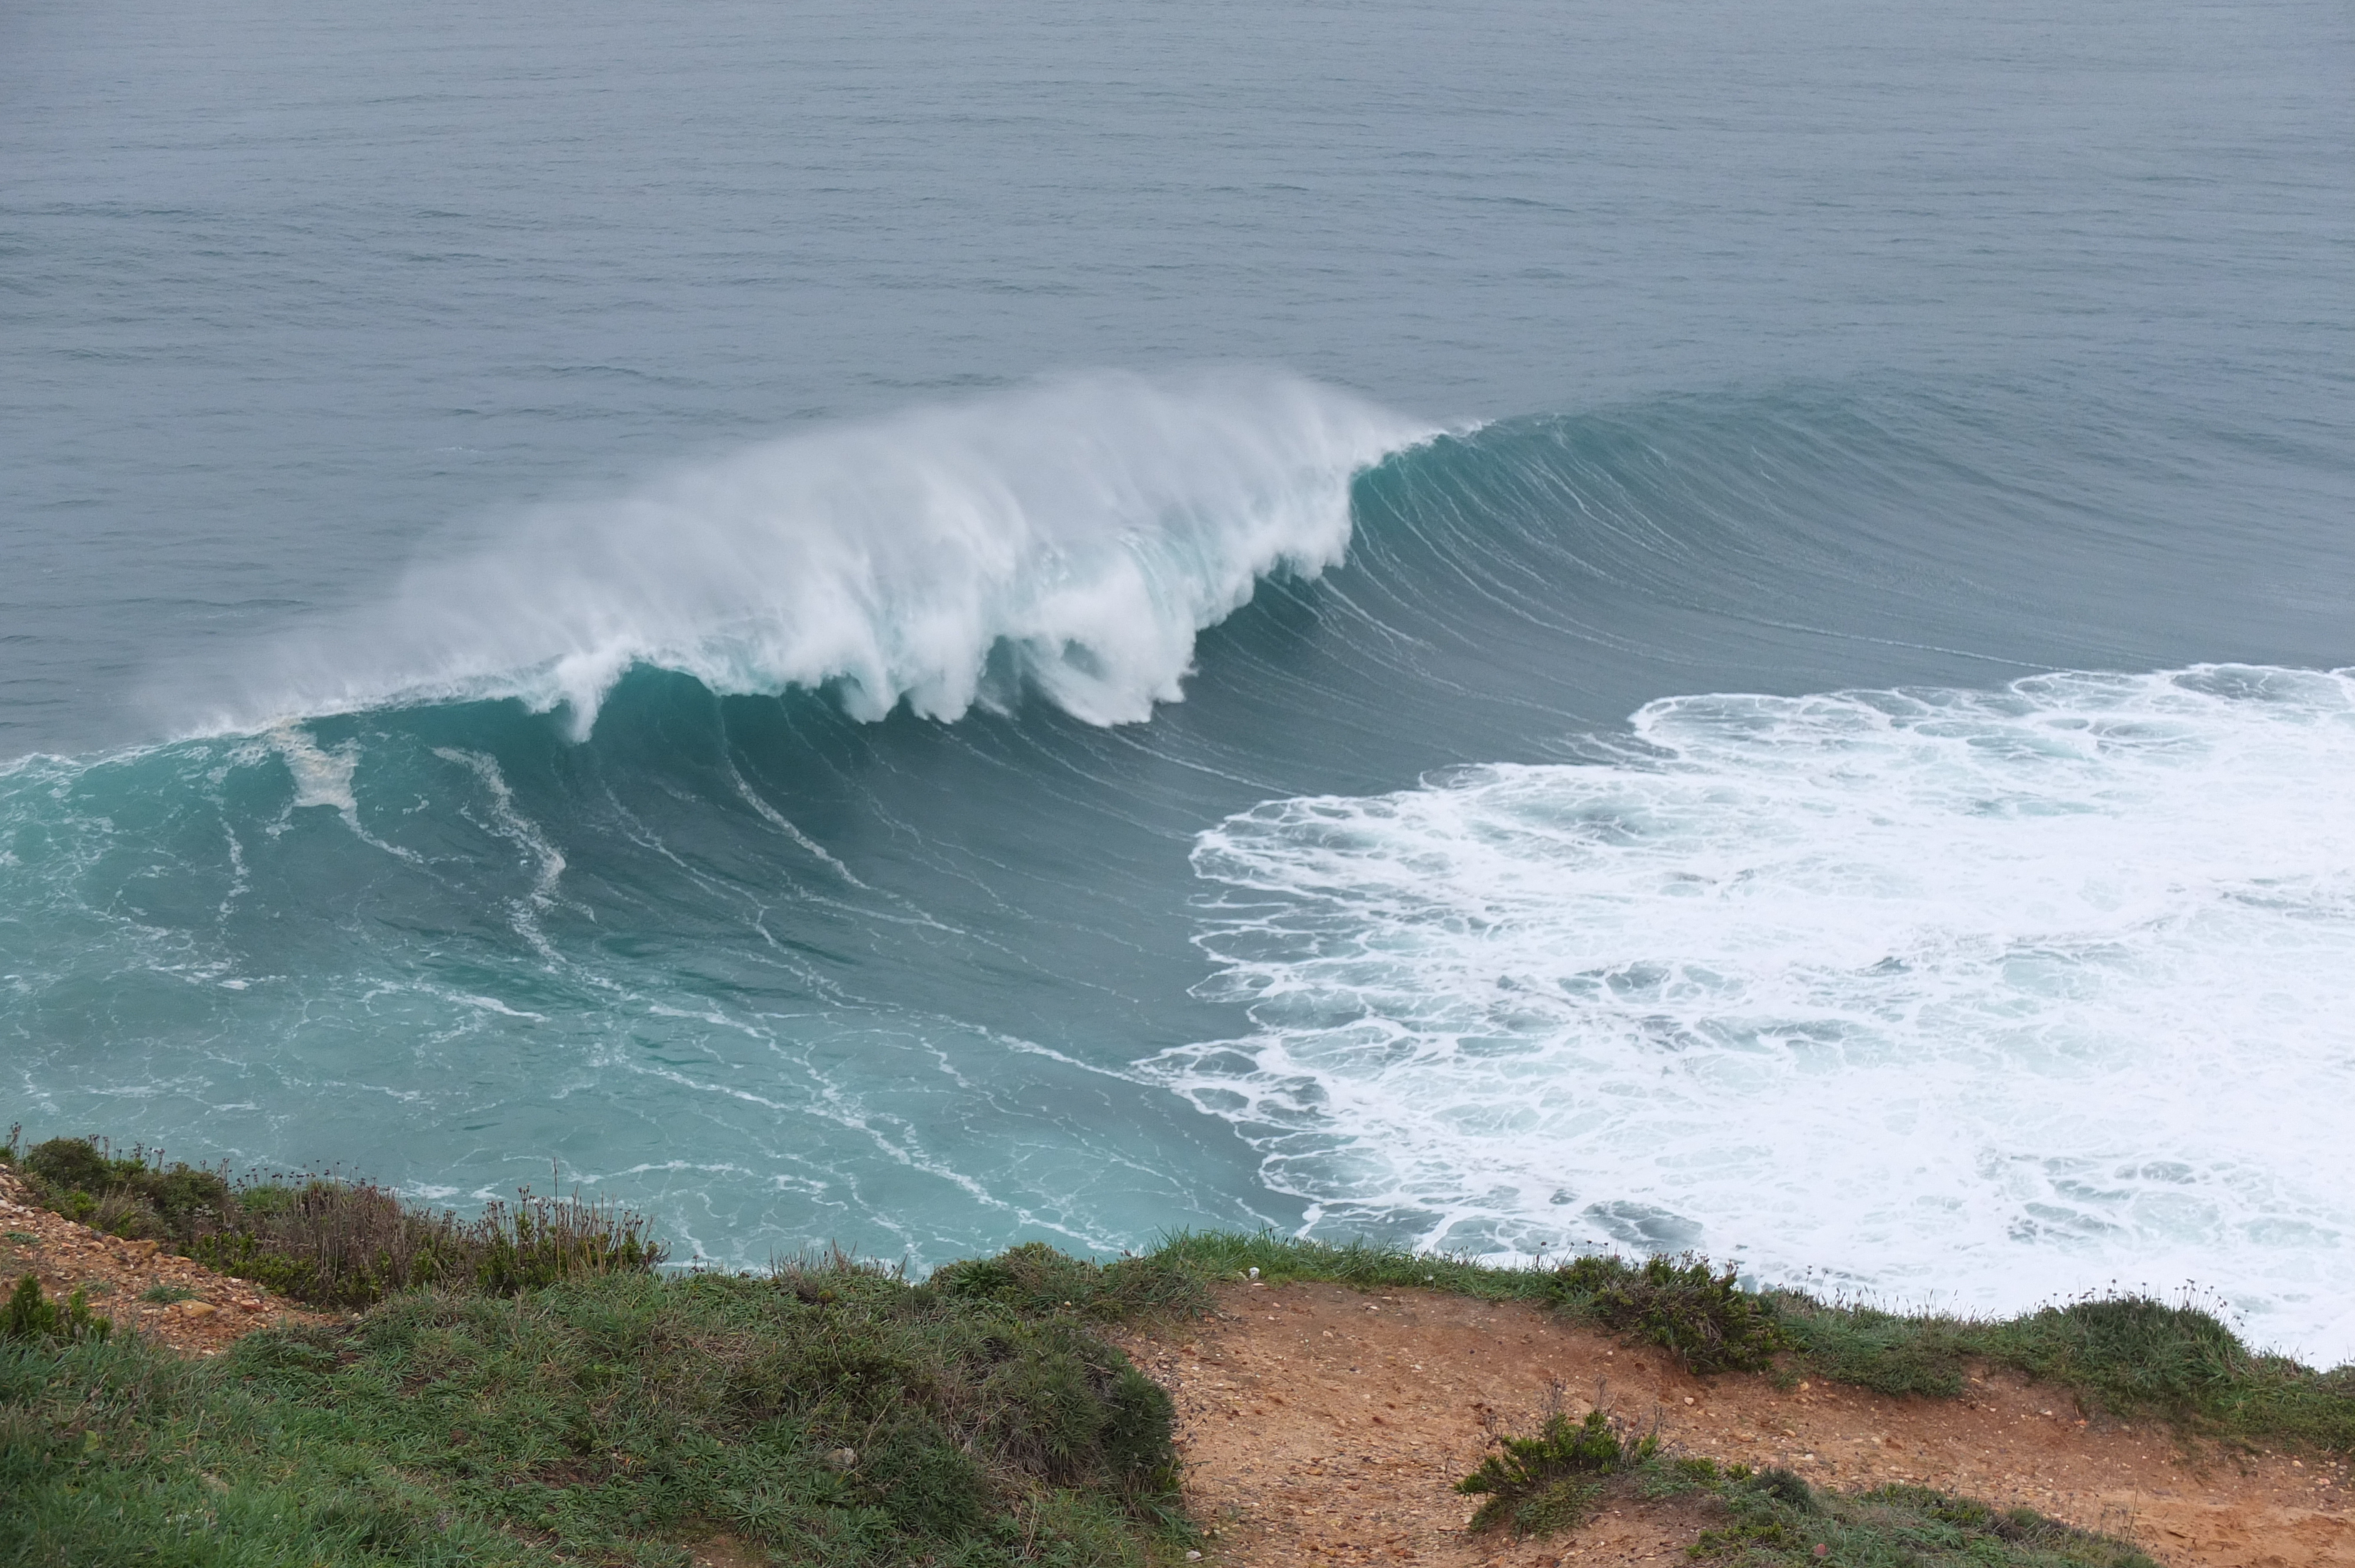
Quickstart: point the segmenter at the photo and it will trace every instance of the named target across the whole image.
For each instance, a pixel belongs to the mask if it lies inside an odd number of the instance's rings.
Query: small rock
[[[856,1450],[848,1447],[841,1447],[830,1451],[826,1457],[826,1462],[830,1467],[837,1471],[846,1472],[855,1467],[857,1461]]]
[[[217,1312],[218,1308],[212,1304],[199,1300],[190,1300],[181,1304],[179,1310],[186,1316],[197,1318],[208,1317]]]

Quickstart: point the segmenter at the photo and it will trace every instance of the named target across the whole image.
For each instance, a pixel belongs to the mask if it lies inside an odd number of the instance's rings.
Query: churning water
[[[1114,1249],[1178,1224],[1269,1225],[1492,1252],[1703,1247],[1765,1277],[1998,1309],[2114,1281],[2222,1290],[2262,1339],[2330,1360],[2355,1351],[2355,122],[2344,7],[2101,5],[1905,17],[1838,5],[965,7],[551,6],[184,10],[140,3],[10,13],[0,403],[0,1084],[33,1131],[99,1129],[232,1162],[341,1161],[460,1202],[548,1171],[649,1209],[687,1253],[742,1264],[827,1237],[923,1263],[1028,1236]]]

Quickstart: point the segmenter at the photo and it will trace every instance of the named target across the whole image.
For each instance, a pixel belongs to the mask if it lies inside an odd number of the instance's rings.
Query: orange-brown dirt
[[[225,1277],[144,1241],[129,1241],[105,1234],[35,1204],[17,1176],[0,1168],[0,1291],[13,1289],[25,1273],[37,1275],[48,1296],[62,1299],[77,1287],[84,1290],[93,1313],[112,1319],[117,1331],[139,1331],[185,1355],[210,1357],[252,1330],[286,1319],[327,1321],[334,1316],[305,1309],[250,1282]],[[187,1299],[174,1303],[145,1303],[138,1298],[158,1285],[193,1292]]]
[[[2087,1417],[2064,1392],[2001,1373],[1982,1373],[1959,1400],[1896,1399],[1816,1381],[1785,1390],[1764,1376],[1688,1376],[1664,1352],[1628,1346],[1529,1307],[1427,1293],[1296,1284],[1222,1287],[1216,1318],[1128,1334],[1124,1347],[1177,1398],[1188,1509],[1211,1530],[1206,1568],[1401,1563],[1545,1568],[1677,1561],[1708,1522],[1703,1504],[1623,1502],[1579,1530],[1547,1541],[1518,1541],[1503,1531],[1472,1537],[1465,1528],[1476,1501],[1452,1490],[1486,1452],[1491,1428],[1531,1430],[1552,1386],[1573,1416],[1595,1403],[1660,1435],[1668,1450],[1759,1466],[1785,1464],[1821,1486],[1844,1490],[1905,1479],[2129,1539],[2169,1568],[2355,1568],[2355,1527],[2345,1466],[2275,1455],[2233,1456],[2188,1447],[2163,1428]]]

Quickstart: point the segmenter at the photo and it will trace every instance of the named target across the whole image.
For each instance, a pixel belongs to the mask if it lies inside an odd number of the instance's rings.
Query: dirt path
[[[162,1251],[154,1242],[126,1241],[98,1232],[33,1203],[17,1176],[0,1168],[0,1290],[13,1289],[23,1274],[35,1273],[50,1297],[62,1298],[77,1287],[86,1291],[92,1312],[112,1319],[118,1331],[135,1329],[186,1356],[211,1356],[252,1330],[285,1319],[334,1321],[333,1315],[313,1312],[250,1283],[217,1274],[187,1259]],[[148,1302],[140,1297],[159,1286],[186,1300]]]
[[[1677,1561],[1707,1520],[1689,1505],[1629,1505],[1550,1542],[1465,1534],[1473,1501],[1451,1489],[1481,1457],[1491,1412],[1515,1431],[1531,1429],[1551,1383],[1574,1415],[1595,1402],[1658,1429],[1672,1449],[1759,1466],[1784,1463],[1820,1485],[1846,1489],[1895,1480],[1917,1481],[2127,1538],[2172,1568],[2355,1568],[2355,1516],[2348,1468],[2270,1456],[2245,1462],[2190,1455],[2164,1430],[2089,1420],[2062,1393],[2003,1375],[1975,1383],[1962,1400],[1897,1400],[1819,1383],[1785,1393],[1761,1377],[1690,1378],[1659,1352],[1627,1348],[1529,1308],[1419,1292],[1365,1294],[1336,1286],[1226,1287],[1217,1320],[1128,1338],[1125,1348],[1177,1396],[1190,1507],[1217,1531],[1208,1553],[1220,1568],[1404,1563],[1528,1568]]]

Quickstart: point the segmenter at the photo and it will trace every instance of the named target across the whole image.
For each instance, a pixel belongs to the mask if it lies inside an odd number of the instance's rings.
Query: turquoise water
[[[1029,1236],[1112,1250],[1178,1224],[1268,1225],[1498,1252],[1703,1245],[1767,1276],[1994,1308],[2117,1280],[2222,1290],[2261,1337],[2330,1358],[2355,1351],[2345,1112],[2355,1086],[2355,709],[2349,258],[2355,233],[2355,27],[2325,5],[1894,16],[1846,6],[1336,7],[502,8],[178,10],[20,6],[5,24],[0,472],[0,1082],[33,1129],[101,1129],[232,1164],[341,1161],[459,1203],[559,1174],[648,1209],[687,1254],[742,1264],[826,1238],[922,1264]]]

